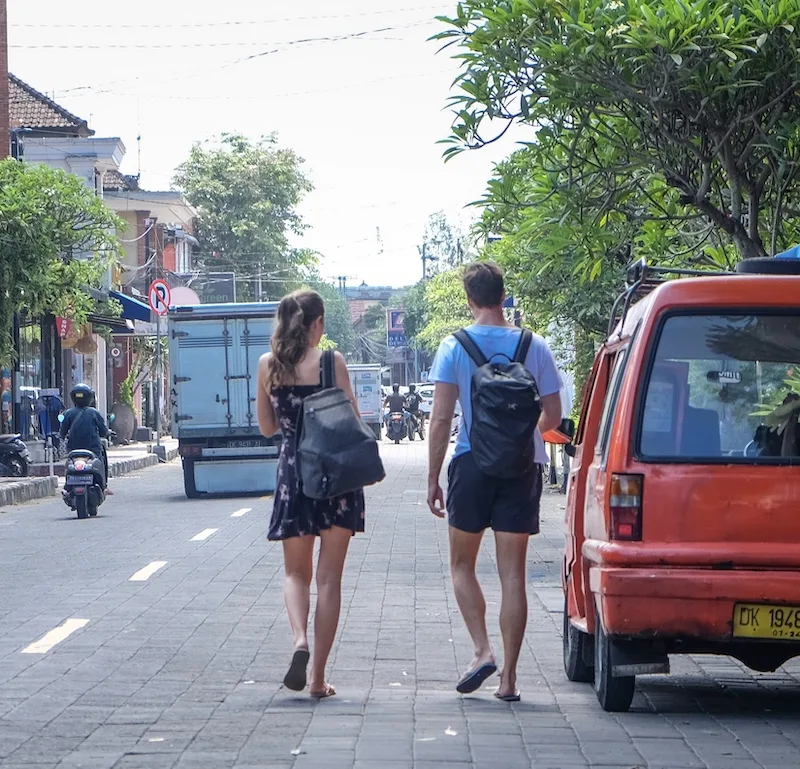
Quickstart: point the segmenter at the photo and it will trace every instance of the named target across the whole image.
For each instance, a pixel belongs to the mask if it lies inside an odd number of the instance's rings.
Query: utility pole
[[[0,0],[0,160],[8,157],[10,153],[10,105],[8,59],[8,35],[7,12],[7,0]]]

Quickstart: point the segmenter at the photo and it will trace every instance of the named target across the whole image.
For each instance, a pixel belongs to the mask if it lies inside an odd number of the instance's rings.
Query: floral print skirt
[[[318,390],[319,386],[276,387],[271,394],[272,402],[281,425],[283,440],[278,464],[273,513],[268,535],[269,540],[274,541],[309,535],[318,535],[322,531],[335,526],[350,530],[354,533],[365,531],[365,504],[363,491],[361,490],[328,500],[315,500],[301,494],[295,449],[297,418],[305,396]]]

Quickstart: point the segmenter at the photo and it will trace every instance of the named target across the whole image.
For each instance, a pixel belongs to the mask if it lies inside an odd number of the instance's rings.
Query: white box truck
[[[256,416],[257,371],[259,358],[269,350],[277,307],[277,303],[252,303],[248,304],[215,304],[172,307],[168,315],[168,332],[170,363],[170,393],[172,434],[178,441],[183,464],[184,486],[187,497],[194,498],[206,493],[268,493],[274,491],[281,436],[265,439],[260,433]]]
[[[366,424],[373,429],[377,439],[381,438],[383,415],[383,401],[381,389],[381,366],[377,364],[357,364],[348,366],[351,383],[361,417]]]

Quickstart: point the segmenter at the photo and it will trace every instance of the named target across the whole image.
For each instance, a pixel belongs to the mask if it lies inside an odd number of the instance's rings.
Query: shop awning
[[[122,317],[129,320],[136,320],[146,322],[151,322],[151,311],[149,305],[123,293],[115,291],[108,291],[109,297],[119,302],[122,306]]]
[[[101,325],[106,327],[116,334],[128,334],[132,332],[133,328],[133,323],[125,318],[106,316],[99,314],[90,314],[87,319],[94,325]]]

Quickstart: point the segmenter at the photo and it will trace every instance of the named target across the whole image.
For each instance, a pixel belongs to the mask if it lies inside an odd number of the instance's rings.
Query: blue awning
[[[122,317],[126,319],[147,322],[151,322],[151,311],[150,306],[134,298],[119,292],[113,291],[109,291],[109,297],[119,302],[122,306]]]

